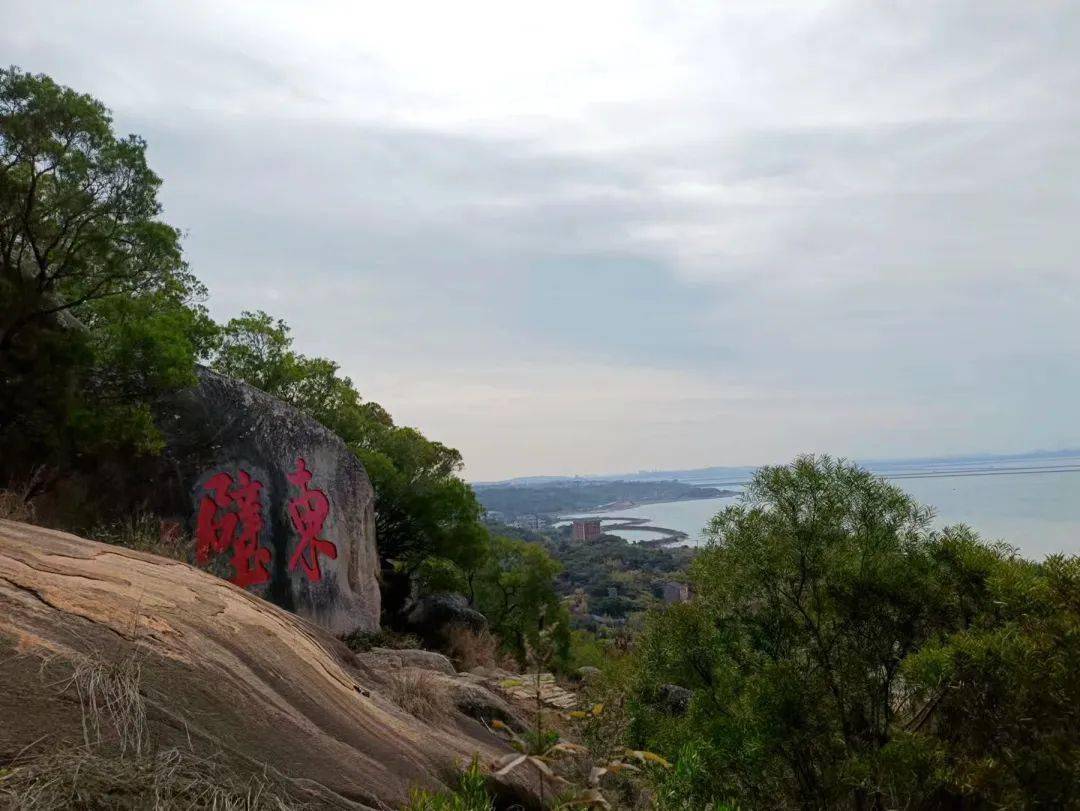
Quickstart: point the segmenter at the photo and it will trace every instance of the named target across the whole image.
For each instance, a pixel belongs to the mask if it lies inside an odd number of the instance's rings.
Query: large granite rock
[[[158,405],[156,417],[166,441],[158,484],[157,512],[175,517],[175,528],[192,538],[189,561],[338,634],[378,629],[380,600],[377,578],[373,490],[362,465],[337,436],[296,409],[240,381],[201,368],[197,386],[174,394]]]
[[[405,807],[412,787],[445,792],[475,754],[484,764],[512,752],[507,742],[487,728],[492,718],[512,718],[515,712],[499,697],[457,676],[425,669],[453,700],[447,717],[432,722],[418,719],[397,705],[391,687],[402,671],[386,668],[378,657],[356,656],[324,629],[182,562],[0,519],[0,764],[68,751],[79,757],[92,750],[107,753],[119,734],[137,724],[145,752],[179,751],[243,775],[276,775],[284,779],[307,808],[384,809]],[[518,769],[504,776],[489,775],[489,787],[502,807],[538,808],[540,787],[535,769]],[[71,802],[70,807],[149,808],[103,790],[102,804]],[[88,733],[102,742],[87,748]],[[134,677],[122,666],[135,663]],[[420,662],[415,652],[401,657]],[[93,777],[79,783],[88,790]]]

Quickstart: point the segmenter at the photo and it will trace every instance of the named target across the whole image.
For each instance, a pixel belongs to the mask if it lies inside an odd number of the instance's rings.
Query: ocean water
[[[1010,460],[1006,463],[927,464],[923,467],[895,465],[878,471],[922,503],[935,508],[937,525],[964,523],[976,530],[983,538],[1007,541],[1028,558],[1041,559],[1054,552],[1080,553],[1080,459],[1046,461],[1038,458]],[[690,536],[690,543],[701,543],[703,528],[719,510],[737,501],[737,497],[643,505],[618,511],[618,515],[647,518],[656,525],[682,530]],[[638,532],[619,532],[629,540],[636,541],[655,535]]]

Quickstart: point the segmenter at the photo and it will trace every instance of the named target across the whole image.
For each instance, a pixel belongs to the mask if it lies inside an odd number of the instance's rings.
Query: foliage
[[[457,789],[452,792],[435,793],[419,790],[414,790],[405,811],[492,811],[494,804],[486,789],[486,779],[478,759],[474,757],[469,767],[462,773]]]
[[[867,808],[936,805],[968,798],[993,805],[1011,805],[1020,798],[1043,798],[1052,806],[1077,787],[1076,686],[1078,622],[1076,560],[1052,559],[1042,566],[1017,559],[1007,547],[985,545],[963,527],[931,531],[930,514],[898,489],[854,466],[826,458],[803,457],[790,466],[761,469],[753,479],[744,502],[719,513],[710,526],[711,545],[692,565],[695,600],[652,615],[636,653],[632,738],[671,756],[679,765],[660,788],[672,807],[703,807],[706,802]],[[667,716],[658,699],[666,682],[694,690],[686,717]]]
[[[161,748],[135,756],[120,756],[116,752],[99,747],[78,747],[20,759],[12,769],[0,768],[0,806],[25,811],[68,811],[72,809],[154,809],[158,811],[276,811],[314,807],[297,796],[293,784],[269,774],[245,773],[232,768],[221,752],[214,757],[199,757],[186,748]]]
[[[985,607],[962,630],[926,646],[904,663],[904,676],[913,688],[913,701],[926,709],[908,726],[912,733],[903,742],[905,750],[915,750],[923,769],[935,771],[925,781],[952,795],[976,798],[1003,807],[1064,807],[1080,796],[1080,630],[1080,557],[1055,555],[1038,565],[1006,557],[984,559],[974,564],[985,572]]]
[[[453,708],[450,699],[435,673],[423,669],[408,668],[389,674],[388,697],[403,710],[419,719],[431,722],[444,721],[450,714]]]
[[[145,143],[136,136],[115,137],[108,112],[100,102],[54,83],[51,79],[11,68],[0,72],[0,449],[0,477],[26,476],[31,468],[45,464],[66,468],[111,455],[156,452],[161,446],[148,406],[159,394],[193,382],[195,361],[213,345],[216,330],[199,303],[206,293],[182,261],[179,231],[159,220],[158,179],[145,163]]]
[[[163,811],[202,809],[217,811],[251,811],[308,807],[296,793],[296,786],[283,778],[246,769],[239,771],[227,753],[218,751],[202,758],[188,746],[181,749],[163,746],[151,733],[142,675],[145,649],[135,645],[115,653],[89,652],[70,661],[71,669],[69,676],[49,685],[66,694],[74,693],[85,737],[82,746],[50,745],[48,734],[0,766],[0,807],[33,811],[65,811],[72,808],[87,809],[151,808]],[[56,657],[49,657],[42,662],[43,671]]]
[[[7,306],[0,328],[0,349],[9,349],[22,331],[61,312],[76,311],[89,303],[121,295],[133,296],[166,291],[176,282],[191,284],[181,258],[178,230],[156,220],[161,208],[156,195],[161,182],[145,163],[145,142],[133,135],[119,139],[112,132],[110,114],[99,101],[58,85],[47,77],[10,68],[0,72],[0,144],[2,148],[0,183],[0,281]]]
[[[163,527],[161,520],[152,514],[143,512],[132,514],[112,522],[97,525],[87,533],[90,538],[97,541],[125,547],[177,560],[187,562],[191,538],[179,530],[179,525],[167,525]]]
[[[572,541],[567,538],[554,539],[548,545],[551,552],[563,565],[556,579],[557,590],[565,597],[581,591],[587,600],[589,616],[604,616],[619,620],[644,611],[662,594],[663,584],[673,579],[683,579],[685,570],[694,556],[693,550],[680,547],[658,548],[631,542],[613,535],[604,535],[589,542]],[[615,590],[614,597],[608,593]]]
[[[508,670],[516,669],[518,662],[508,654],[500,639],[485,628],[478,631],[463,626],[455,626],[448,629],[446,642],[443,652],[449,657],[459,671],[467,672],[479,667]]]
[[[561,567],[541,545],[493,535],[481,564],[466,574],[468,593],[473,603],[488,618],[491,628],[520,660],[524,661],[529,646],[536,647],[546,629],[552,629],[551,643],[556,661],[566,663],[570,648],[570,636],[567,613],[555,591],[553,580]]]

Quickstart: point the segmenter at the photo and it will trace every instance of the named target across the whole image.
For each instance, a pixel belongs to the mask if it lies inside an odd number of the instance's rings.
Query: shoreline
[[[735,497],[741,495],[740,491],[728,490],[718,490],[716,494],[700,495],[677,498],[646,499],[635,501],[630,500],[615,502],[593,508],[587,512],[580,512],[573,515],[558,515],[558,520],[569,520],[573,518],[584,518],[591,517],[595,514],[608,513],[620,510],[632,509],[641,506],[676,503]]]

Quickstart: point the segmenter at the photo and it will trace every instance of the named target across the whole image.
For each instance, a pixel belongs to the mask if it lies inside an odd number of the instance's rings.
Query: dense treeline
[[[491,536],[480,520],[482,510],[471,488],[460,477],[461,453],[395,422],[382,406],[366,401],[333,361],[295,352],[286,324],[261,312],[245,313],[223,325],[214,324],[204,306],[207,292],[183,260],[180,230],[162,221],[157,194],[162,182],[146,164],[146,143],[136,136],[116,137],[108,110],[98,100],[12,67],[0,73],[0,483],[27,503],[48,504],[39,519],[84,532],[129,507],[103,491],[124,481],[117,471],[137,469],[139,459],[161,452],[162,439],[154,420],[153,404],[166,393],[194,383],[198,363],[243,380],[299,408],[338,434],[363,461],[376,491],[376,527],[388,621],[395,622],[406,599],[426,590],[460,590],[489,615],[511,651],[523,656],[526,641],[560,612],[551,578],[556,566],[541,548]],[[68,486],[79,475],[95,482],[94,488]]]

